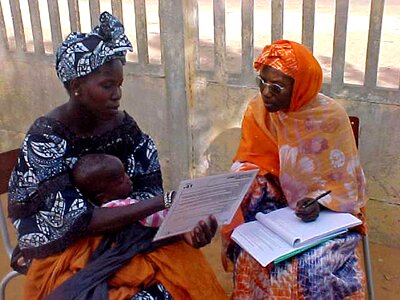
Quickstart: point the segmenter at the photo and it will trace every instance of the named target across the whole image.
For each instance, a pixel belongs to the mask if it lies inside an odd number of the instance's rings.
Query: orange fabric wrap
[[[269,113],[265,107],[260,94],[249,102],[242,124],[242,134],[239,147],[233,161],[244,162],[241,168],[233,171],[242,171],[249,166],[260,169],[259,175],[270,173],[279,177],[281,187],[289,206],[294,208],[299,200],[305,197],[314,197],[325,191],[329,190],[333,192],[318,202],[332,210],[350,212],[362,218],[361,208],[365,206],[366,197],[366,183],[348,117],[344,109],[336,101],[319,93],[322,85],[322,70],[318,62],[306,47],[295,42],[282,40],[264,47],[262,54],[257,58],[254,67],[259,71],[264,64],[270,66],[293,78],[294,83],[289,110]],[[243,211],[239,209],[232,222],[222,228],[223,248],[227,249],[233,229],[244,222]]]
[[[344,109],[334,100],[319,93],[322,83],[322,71],[318,62],[306,47],[295,42],[282,40],[263,48],[263,52],[255,63],[255,68],[260,69],[263,64],[270,64],[293,77],[295,81],[289,110],[269,114],[260,95],[250,101],[242,123],[242,135],[239,147],[234,160],[251,163],[260,168],[260,175],[270,173],[279,177],[280,183],[289,206],[294,208],[299,200],[305,197],[315,197],[324,191],[331,190],[331,194],[321,199],[320,203],[335,211],[343,211],[358,214],[365,204],[366,196],[366,186],[364,174],[361,166],[350,123]],[[235,220],[243,220],[243,216],[237,216]]]
[[[242,134],[239,146],[234,161],[245,161],[250,162],[256,165],[260,168],[260,174],[263,175],[267,173],[271,173],[277,176],[279,175],[279,159],[278,146],[276,138],[266,125],[270,125],[271,121],[266,111],[262,101],[259,101],[258,97],[251,100],[245,113],[242,125]]]
[[[137,255],[117,272],[108,280],[110,300],[120,300],[129,298],[139,291],[157,282],[161,282],[171,294],[174,299],[227,299],[226,294],[201,251],[190,246],[183,241],[161,247],[150,253]],[[96,249],[100,241],[100,237],[91,237],[79,241],[62,253],[43,259],[34,259],[27,275],[24,299],[42,299],[63,282],[86,265],[92,252]]]

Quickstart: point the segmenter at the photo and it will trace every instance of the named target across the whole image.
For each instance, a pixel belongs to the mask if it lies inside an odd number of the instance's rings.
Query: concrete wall
[[[338,99],[350,115],[357,115],[360,119],[360,125],[359,148],[362,164],[367,177],[370,200],[367,205],[367,217],[371,241],[400,248],[400,187],[400,136],[397,132],[400,127],[400,106],[395,104],[382,104],[371,102],[347,99]],[[253,88],[229,86],[207,82],[199,77],[196,81],[197,88],[192,113],[193,155],[195,163],[197,176],[225,172],[229,169],[240,138],[240,125],[242,116],[247,103],[259,91]]]
[[[61,103],[63,97],[66,98],[66,94],[61,86],[54,77],[55,73],[49,65],[32,61],[17,61],[4,57],[0,62],[1,73],[0,74],[0,151],[5,151],[19,146],[23,138],[26,131],[35,118],[44,114],[57,104]]]
[[[395,104],[382,104],[349,99],[340,101],[350,114],[359,116],[361,120],[360,147],[361,159],[368,179],[370,200],[368,204],[368,222],[371,240],[383,244],[400,247],[400,204],[398,184],[400,180],[400,135],[396,132],[400,126],[400,106]],[[188,112],[190,138],[191,168],[190,173],[194,176],[219,173],[228,171],[239,141],[241,119],[247,103],[258,91],[252,88],[213,83],[201,77],[195,77],[191,88],[192,92],[188,101]],[[35,119],[67,100],[67,95],[57,77],[50,60],[46,63],[35,58],[22,57],[18,59],[3,56],[0,60],[1,73],[0,78],[0,151],[5,151],[19,146],[27,129]],[[136,119],[143,130],[153,136],[159,150],[166,188],[176,188],[176,181],[185,178],[184,174],[171,172],[177,168],[183,167],[174,158],[171,162],[171,149],[176,149],[177,145],[171,146],[171,134],[168,130],[168,103],[166,93],[166,80],[161,76],[139,76],[125,71],[122,107]]]
[[[353,101],[342,101],[349,114],[359,115],[361,122],[361,128],[359,140],[359,148],[362,164],[368,180],[369,198],[370,199],[367,205],[367,217],[371,240],[378,242],[378,243],[400,247],[400,177],[400,135],[397,133],[400,128],[400,105]]]
[[[0,75],[0,152],[6,151],[20,146],[26,132],[35,119],[45,114],[52,109],[68,100],[67,94],[57,76],[52,63],[48,60],[43,61],[43,57],[23,56],[17,59],[2,55],[0,59],[0,67],[2,71]],[[169,166],[167,151],[169,146],[166,122],[166,110],[165,79],[161,77],[138,76],[128,73],[125,69],[125,78],[123,86],[123,95],[121,103],[121,109],[125,110],[134,117],[143,131],[150,134],[154,139],[161,153],[165,153],[160,157],[164,173],[168,174]],[[170,185],[169,179],[166,175],[165,184]]]

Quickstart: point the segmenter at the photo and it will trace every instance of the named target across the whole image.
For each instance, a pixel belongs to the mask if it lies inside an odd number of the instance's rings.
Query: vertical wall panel
[[[25,52],[26,50],[26,43],[23,25],[21,12],[20,5],[20,1],[18,0],[10,0],[10,5],[13,22],[14,34],[17,52],[21,52],[19,51]]]
[[[214,51],[215,79],[218,81],[224,81],[226,69],[226,39],[225,16],[225,0],[213,0],[214,24]]]
[[[79,7],[79,0],[68,0],[69,15],[70,21],[70,26],[71,32],[80,32],[81,30],[80,18]]]
[[[112,9],[112,14],[118,18],[122,23],[123,21],[122,4],[122,0],[113,0],[111,1]]]
[[[316,0],[303,0],[303,6],[302,27],[302,44],[303,44],[308,47],[312,52],[313,50],[314,40],[314,36],[315,14],[315,4]]]
[[[135,14],[135,19],[136,35],[138,51],[138,60],[140,65],[143,66],[149,64],[148,43],[147,28],[146,13],[145,0],[135,0],[134,4]]]
[[[346,42],[347,33],[348,11],[349,5],[348,0],[336,0],[335,19],[334,35],[333,48],[332,65],[331,66],[332,70],[331,81],[331,90],[333,94],[340,89],[343,85],[344,73],[345,60]]]
[[[100,5],[99,0],[89,0],[90,16],[91,22],[91,26],[92,28],[97,25],[98,25],[99,21],[98,21],[100,13]]]
[[[50,21],[51,33],[53,49],[54,54],[62,41],[62,37],[60,20],[60,16],[59,11],[58,2],[53,0],[48,0],[49,17]]]
[[[284,0],[272,0],[271,3],[271,24],[272,22],[271,29],[271,42],[282,39],[283,37],[283,20],[284,4]]]
[[[3,12],[2,6],[0,1],[0,48],[3,49],[7,50],[9,49],[8,42],[7,34],[5,24]]]
[[[199,15],[198,2],[199,1],[195,0],[190,1],[193,3],[192,10],[192,19],[193,33],[194,53],[195,57],[194,57],[197,70],[200,66],[200,54],[199,49],[200,45],[199,36],[200,36],[199,31]]]
[[[242,66],[242,70],[243,78],[248,82],[253,81],[253,71],[254,49],[254,0],[250,0],[246,1],[242,1]]]
[[[193,80],[196,75],[195,71],[199,69],[199,19],[198,4],[198,0],[184,0],[183,3],[184,28],[185,40],[185,60],[187,75],[187,84],[189,92],[188,91],[189,97],[192,97],[193,89],[190,85],[193,84]]]
[[[371,7],[369,29],[368,41],[366,63],[365,78],[364,85],[368,87],[375,87],[377,82],[378,65],[381,37],[382,23],[384,7],[384,1],[378,0],[371,0]]]
[[[34,47],[35,53],[40,54],[44,53],[45,52],[43,39],[43,35],[40,16],[38,0],[30,0],[29,2],[28,0],[30,14],[30,18],[32,27],[32,31]]]

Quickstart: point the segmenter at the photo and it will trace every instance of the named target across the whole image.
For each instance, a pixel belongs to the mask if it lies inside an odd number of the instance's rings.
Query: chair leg
[[[5,300],[5,290],[8,282],[13,278],[21,274],[15,271],[12,271],[10,272],[4,276],[0,283],[0,289],[1,291],[0,296],[0,300]]]
[[[363,236],[362,240],[363,244],[363,250],[365,269],[366,270],[367,284],[369,300],[375,300],[374,288],[373,281],[373,277],[372,270],[370,253],[369,246],[368,236]]]

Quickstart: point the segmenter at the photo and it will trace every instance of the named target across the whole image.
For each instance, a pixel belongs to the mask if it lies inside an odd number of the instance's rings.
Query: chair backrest
[[[8,184],[11,173],[16,163],[20,150],[21,149],[16,149],[6,152],[0,153],[0,195],[4,194],[8,192]],[[11,256],[13,249],[11,243],[7,226],[6,217],[3,208],[2,203],[0,203],[0,227],[3,243],[9,257]]]
[[[366,273],[367,284],[368,292],[368,299],[373,300],[375,299],[374,289],[373,276],[371,261],[371,257],[370,253],[368,236],[364,235],[362,238],[363,247],[364,265]],[[358,147],[359,135],[359,118],[355,116],[349,116],[349,118],[353,132],[356,144],[357,148]],[[365,214],[365,209],[364,207],[363,213]]]
[[[15,149],[7,152],[0,153],[0,200],[4,199],[3,198],[4,194],[8,192],[8,184],[11,173],[17,161],[20,149]],[[0,203],[0,229],[2,237],[2,241],[8,255],[11,259],[13,248],[11,243],[7,225],[6,216],[3,209],[3,203]],[[21,274],[15,271],[10,271],[1,279],[0,284],[0,300],[6,299],[6,287],[9,281],[19,275]]]
[[[7,193],[8,189],[8,184],[11,173],[16,163],[20,150],[21,149],[16,149],[9,151],[1,153],[0,154],[0,194]]]
[[[349,118],[353,132],[356,144],[357,148],[358,147],[359,133],[359,118],[355,116],[349,116]]]

